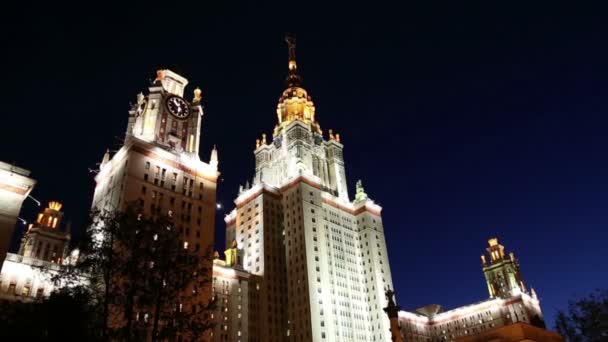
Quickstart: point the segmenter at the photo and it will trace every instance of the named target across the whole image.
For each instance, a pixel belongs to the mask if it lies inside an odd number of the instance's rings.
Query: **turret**
[[[521,291],[525,292],[526,290],[521,273],[519,264],[513,252],[506,254],[504,246],[499,243],[497,238],[488,239],[489,247],[486,249],[490,257],[489,262],[484,254],[481,257],[484,273],[490,297],[499,297],[504,298],[509,297]]]
[[[61,263],[65,257],[70,239],[70,225],[67,226],[65,231],[61,231],[61,222],[63,217],[62,204],[52,200],[47,207],[37,217],[36,222],[29,225],[28,230],[23,238],[19,253],[26,257],[34,258],[57,263]]]
[[[310,127],[311,131],[315,133],[321,134],[321,129],[315,118],[315,107],[311,98],[302,86],[302,80],[298,72],[295,54],[296,42],[294,37],[287,36],[286,39],[289,51],[287,87],[280,98],[277,107],[278,124],[275,130],[274,135],[276,136],[284,130],[288,125],[294,121],[299,121]]]

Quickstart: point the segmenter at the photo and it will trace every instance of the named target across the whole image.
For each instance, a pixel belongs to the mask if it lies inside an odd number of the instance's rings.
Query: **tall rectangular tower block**
[[[130,204],[138,204],[146,217],[160,214],[173,217],[175,226],[181,234],[184,248],[192,249],[202,255],[211,250],[214,242],[217,179],[219,175],[217,152],[214,146],[210,154],[210,162],[203,162],[199,156],[199,147],[203,109],[200,89],[195,89],[192,100],[188,101],[184,96],[184,90],[188,82],[185,78],[169,70],[159,70],[155,81],[151,86],[147,95],[141,93],[137,95],[137,100],[130,110],[126,134],[123,146],[112,157],[109,151],[104,155],[99,172],[95,178],[96,184],[92,208],[99,210],[122,211]],[[202,293],[203,297],[209,299],[211,295],[211,284]]]
[[[386,306],[385,290],[393,287],[386,247],[380,207],[367,196],[361,182],[357,182],[355,199],[351,200],[348,193],[342,142],[339,135],[330,130],[328,135],[324,135],[315,116],[315,106],[307,92],[302,86],[295,58],[295,41],[289,37],[289,71],[286,89],[280,98],[277,108],[278,122],[269,142],[264,134],[256,143],[255,155],[256,167],[252,183],[242,186],[235,201],[236,207],[226,218],[226,246],[236,244],[243,268],[251,274],[249,288],[258,298],[249,309],[249,326],[256,326],[256,332],[249,331],[249,341],[391,341],[389,321],[382,309]]]

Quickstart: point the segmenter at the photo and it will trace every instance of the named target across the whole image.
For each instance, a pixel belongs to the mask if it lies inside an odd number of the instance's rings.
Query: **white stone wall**
[[[407,341],[428,341],[429,338],[450,341],[462,336],[476,335],[484,331],[519,322],[531,323],[530,319],[536,314],[541,314],[538,300],[525,293],[521,293],[505,299],[497,298],[443,312],[430,317],[415,313],[403,311],[399,311],[399,319],[402,334]]]
[[[273,142],[256,149],[256,174],[254,179],[258,182],[263,182],[271,186],[280,187],[290,180],[302,175],[315,178],[324,187],[331,190],[337,196],[348,202],[348,192],[345,174],[343,155],[342,151],[343,145],[334,140],[324,140],[322,136],[311,133],[310,127],[299,121],[294,121],[279,135],[274,137]]]
[[[45,261],[16,254],[8,253],[3,265],[0,275],[0,298],[30,300],[49,296],[54,289],[52,278],[60,269],[60,265]]]
[[[230,267],[214,264],[213,271],[212,285],[216,308],[212,314],[212,318],[216,324],[214,328],[212,337],[214,341],[225,341],[244,342],[249,341],[249,279],[250,275],[237,268]]]

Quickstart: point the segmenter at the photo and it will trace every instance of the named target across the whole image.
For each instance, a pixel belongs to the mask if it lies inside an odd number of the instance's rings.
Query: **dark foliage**
[[[557,316],[555,329],[570,342],[603,342],[608,341],[608,290],[598,290],[595,292],[585,297],[570,301],[566,312],[560,310]]]
[[[23,302],[7,301],[0,302],[0,340],[8,341],[12,340],[27,341],[95,341],[100,339],[95,334],[95,322],[98,318],[96,313],[88,303],[89,295],[79,290],[75,290],[68,293],[61,291],[53,293],[50,297],[42,301]]]
[[[179,231],[175,229],[171,217],[165,216],[145,217],[139,214],[138,208],[133,207],[122,213],[93,213],[90,227],[79,245],[80,255],[78,261],[67,268],[66,272],[55,280],[64,285],[68,293],[88,293],[88,304],[96,314],[95,324],[102,340],[115,340],[136,341],[145,339],[158,340],[174,340],[178,337],[183,340],[200,340],[211,324],[206,312],[212,305],[200,295],[205,286],[210,286],[211,251],[195,251],[186,247]]]

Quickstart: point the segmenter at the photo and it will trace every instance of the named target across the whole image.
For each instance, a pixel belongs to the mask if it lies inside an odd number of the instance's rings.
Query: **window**
[[[150,169],[150,162],[147,161],[145,164],[145,168],[146,170]]]

